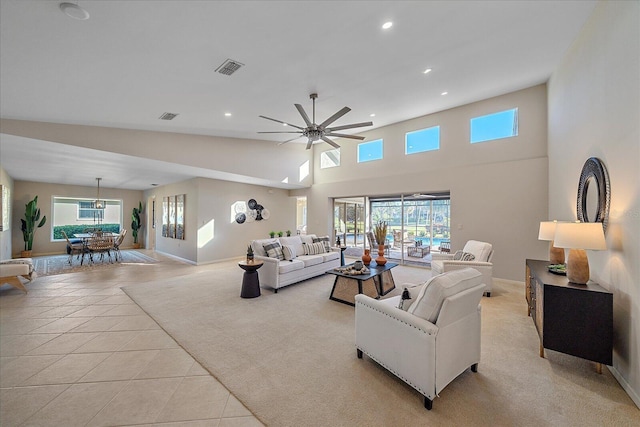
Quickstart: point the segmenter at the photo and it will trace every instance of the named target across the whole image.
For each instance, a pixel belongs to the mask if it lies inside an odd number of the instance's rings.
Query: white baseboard
[[[159,253],[170,258],[172,258],[189,264],[196,265],[197,265],[197,263],[191,260],[185,259],[172,254],[156,250],[155,252]]]
[[[640,396],[622,376],[618,371],[618,370],[611,366],[607,366],[607,367],[614,377],[629,396],[638,408],[640,409]]]

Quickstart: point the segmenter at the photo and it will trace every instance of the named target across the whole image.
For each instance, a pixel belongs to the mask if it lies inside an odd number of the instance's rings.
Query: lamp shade
[[[540,223],[538,240],[553,241],[555,236],[557,221],[541,221]]]
[[[607,250],[602,223],[598,222],[588,223],[583,223],[577,222],[575,223],[558,223],[556,227],[554,246],[562,248],[596,250]]]

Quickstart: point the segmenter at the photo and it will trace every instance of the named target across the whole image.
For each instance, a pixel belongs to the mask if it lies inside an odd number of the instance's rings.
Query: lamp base
[[[585,250],[581,249],[570,249],[568,257],[566,269],[567,273],[567,278],[571,283],[584,285],[588,282],[590,276],[588,258]]]
[[[553,264],[564,264],[565,262],[565,253],[564,248],[558,248],[554,246],[554,242],[552,240],[550,246],[549,255],[550,263]]]

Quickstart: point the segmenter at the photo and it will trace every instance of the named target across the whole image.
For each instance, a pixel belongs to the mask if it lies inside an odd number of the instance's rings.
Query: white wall
[[[358,164],[356,160],[357,142],[341,140],[341,167],[319,169],[319,153],[329,148],[325,143],[315,147],[314,177],[315,183],[310,190],[295,190],[290,193],[308,196],[308,231],[330,235],[332,218],[331,197],[367,196],[434,191],[451,191],[451,212],[452,248],[461,249],[465,242],[471,239],[488,241],[494,245],[494,277],[523,281],[525,258],[546,258],[548,254],[548,243],[537,240],[539,222],[547,219],[547,143],[546,84],[534,87],[363,133],[370,140],[384,138],[384,160]],[[477,144],[469,144],[469,120],[474,117],[519,107],[519,136]],[[404,151],[405,132],[429,127],[440,124],[441,141],[440,150],[405,156]]]
[[[10,209],[9,214],[9,228],[0,232],[0,260],[10,259],[12,252],[12,244],[13,224],[12,213]],[[10,200],[9,201],[11,206],[13,203],[13,195],[14,181],[6,172],[3,168],[0,168],[0,184],[8,187]],[[15,232],[21,235],[20,228],[18,228]]]
[[[576,202],[578,181],[583,164],[590,157],[599,157],[605,164],[610,175],[611,195],[610,224],[606,234],[609,251],[588,252],[592,279],[614,293],[614,348],[613,373],[640,407],[640,123],[640,3],[636,1],[599,2],[591,17],[549,81],[549,217],[567,220],[577,219]]]
[[[13,256],[17,257],[24,248],[24,243],[21,231],[20,219],[24,217],[24,206],[37,195],[38,197],[38,206],[41,211],[41,215],[47,215],[47,220],[45,225],[36,231],[33,244],[33,257],[47,254],[66,253],[66,242],[52,242],[51,237],[51,226],[52,196],[92,198],[96,196],[97,187],[74,186],[22,181],[15,181],[12,201],[13,205],[12,212],[12,248]],[[129,229],[132,209],[142,200],[142,191],[105,188],[101,187],[101,197],[109,199],[123,199],[123,227]],[[121,248],[132,247],[133,239],[129,230]]]
[[[198,264],[203,264],[245,255],[250,239],[267,238],[270,231],[292,231],[295,235],[296,219],[296,197],[289,197],[288,191],[261,186],[199,178],[179,183],[155,188],[146,192],[144,198],[156,196],[156,250],[174,255]],[[162,197],[186,193],[185,226],[185,240],[170,239],[161,236]],[[270,219],[239,224],[235,220],[235,212],[231,212],[234,203],[240,201],[246,202],[250,199],[254,199],[270,212]]]

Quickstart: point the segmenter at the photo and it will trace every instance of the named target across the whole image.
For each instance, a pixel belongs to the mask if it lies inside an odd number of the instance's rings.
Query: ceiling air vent
[[[227,75],[231,75],[241,67],[245,64],[240,63],[237,61],[229,59],[227,59],[223,64],[218,67],[215,71],[222,74]]]
[[[172,113],[166,112],[160,116],[159,119],[164,120],[171,120],[175,118],[178,114],[179,113]]]

